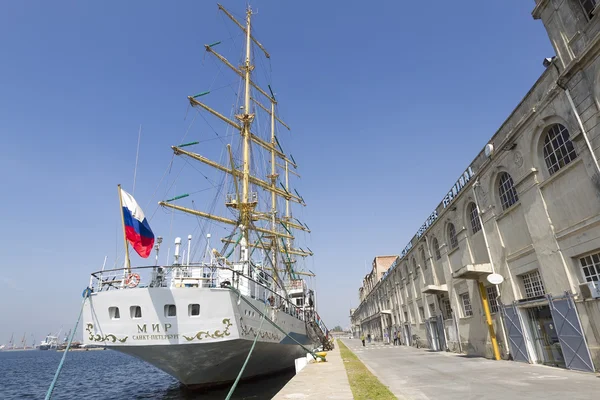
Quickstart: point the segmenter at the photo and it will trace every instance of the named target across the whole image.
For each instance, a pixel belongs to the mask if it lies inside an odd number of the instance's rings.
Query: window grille
[[[543,150],[544,158],[550,175],[555,173],[575,159],[577,155],[573,145],[570,139],[570,135],[567,129],[562,124],[554,124],[549,129],[545,138]]]
[[[498,294],[497,287],[495,286],[488,286],[486,289],[489,307],[490,307],[490,311],[491,313],[495,313],[499,311],[499,308],[497,300]]]
[[[579,1],[585,12],[587,16],[591,19],[593,16],[593,12],[598,2],[597,0],[579,0]]]
[[[458,247],[458,241],[455,227],[451,222],[448,226],[448,239],[450,244],[450,248],[453,249]]]
[[[521,278],[524,285],[526,298],[532,298],[542,296],[545,294],[545,289],[539,272],[540,271],[536,270],[529,273],[522,275]]]
[[[500,175],[499,184],[499,196],[503,211],[509,208],[513,205],[518,202],[519,198],[515,188],[514,187],[514,183],[512,177],[508,173],[504,172]]]
[[[418,307],[419,313],[419,315],[421,319],[421,321],[424,321],[425,320],[424,309],[423,307]]]
[[[478,232],[482,229],[478,211],[475,203],[470,203],[469,208],[470,224],[471,222],[472,233],[474,234]]]
[[[434,253],[437,261],[441,259],[441,257],[438,240],[434,237],[432,241],[433,249],[434,247]]]
[[[430,303],[429,306],[431,316],[434,316],[435,314],[435,305],[434,303]]]
[[[465,317],[472,316],[473,314],[470,299],[468,291],[467,293],[460,294],[461,301],[463,306],[463,310]]]
[[[445,313],[444,317],[446,318],[444,319],[448,319],[452,318],[452,311],[451,304],[449,300],[450,299],[443,299],[442,302],[443,309]]]
[[[585,257],[580,258],[580,263],[582,268],[584,279],[588,282],[593,282],[591,281],[600,282],[600,253],[594,253],[596,254],[589,255]]]

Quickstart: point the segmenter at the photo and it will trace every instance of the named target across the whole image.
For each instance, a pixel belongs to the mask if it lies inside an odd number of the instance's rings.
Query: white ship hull
[[[92,294],[84,309],[84,342],[88,344],[101,345],[139,358],[170,374],[186,386],[195,387],[205,387],[228,383],[235,380],[257,334],[259,338],[242,378],[246,379],[293,367],[295,359],[306,355],[306,350],[265,320],[259,333],[261,315],[229,289],[211,288],[137,288],[130,290],[114,290]],[[305,321],[268,305],[265,314],[288,334],[311,350],[318,345],[307,336]],[[261,312],[266,309],[263,301],[245,297]],[[176,305],[177,315],[173,317],[166,316],[165,305]],[[191,315],[193,304],[200,304],[200,312],[198,316]],[[109,307],[119,307],[119,318],[115,318],[115,311],[109,311]],[[141,317],[136,319],[135,306],[141,307]]]

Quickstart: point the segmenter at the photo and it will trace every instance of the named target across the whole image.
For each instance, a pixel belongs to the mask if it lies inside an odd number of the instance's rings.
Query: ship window
[[[200,314],[200,305],[198,304],[189,304],[188,308],[188,312],[189,316],[199,316]]]
[[[133,320],[134,319],[142,318],[141,306],[131,306],[130,309],[130,316]]]
[[[120,319],[120,312],[118,307],[109,307],[109,317],[114,320],[119,319]]]
[[[169,304],[164,306],[164,313],[165,317],[175,317],[176,315],[176,306],[172,304]]]

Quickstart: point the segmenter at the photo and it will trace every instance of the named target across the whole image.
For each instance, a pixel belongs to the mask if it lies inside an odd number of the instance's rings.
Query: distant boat
[[[56,350],[58,347],[58,337],[56,336],[51,336],[49,333],[43,341],[42,341],[38,347],[39,350]]]

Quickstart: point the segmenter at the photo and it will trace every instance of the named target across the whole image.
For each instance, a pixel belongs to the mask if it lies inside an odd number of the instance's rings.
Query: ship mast
[[[290,129],[275,113],[276,99],[269,84],[268,93],[257,85],[252,79],[252,72],[255,67],[252,63],[252,41],[270,59],[269,52],[252,36],[251,25],[252,10],[248,7],[245,26],[240,23],[219,3],[219,8],[245,33],[245,59],[243,65],[237,67],[212,48],[221,42],[205,45],[205,49],[239,76],[244,82],[244,95],[243,112],[231,119],[198,100],[198,98],[207,95],[209,91],[202,92],[188,98],[192,106],[202,108],[240,132],[242,140],[242,165],[239,170],[228,147],[230,167],[223,165],[183,148],[196,142],[171,147],[176,155],[189,157],[232,176],[236,191],[235,197],[228,195],[227,206],[239,210],[237,219],[227,218],[171,203],[190,195],[180,195],[168,200],[159,202],[159,205],[234,226],[240,229],[240,237],[238,241],[233,240],[232,235],[221,240],[225,243],[239,243],[241,252],[240,259],[245,273],[250,271],[250,247],[271,251],[270,260],[274,269],[273,277],[277,279],[277,252],[284,253],[289,262],[289,255],[312,256],[312,251],[292,248],[294,236],[291,229],[301,230],[310,233],[310,229],[299,221],[293,223],[290,211],[290,201],[306,206],[303,198],[294,190],[295,194],[290,193],[289,173],[298,174],[289,170],[289,166],[297,167],[295,160],[285,154],[277,139],[275,126],[277,122]],[[266,181],[251,174],[251,159],[252,143],[270,152],[271,169]],[[251,131],[255,113],[251,112],[252,107],[251,102],[270,115],[271,129],[271,141],[265,141]],[[270,212],[257,212],[257,195],[251,189],[251,184],[271,193],[271,203]],[[250,95],[252,87],[270,102],[270,107],[265,106]],[[285,198],[286,204],[285,216],[278,217],[277,204],[277,197]],[[286,170],[285,185],[278,183],[277,166]],[[270,221],[270,226],[256,227],[254,222],[259,220]],[[258,242],[252,243],[250,237],[252,230],[258,234]],[[291,264],[287,262],[287,272],[292,272]],[[241,180],[241,194],[237,189]],[[278,159],[285,165],[277,163]]]
[[[269,177],[271,180],[271,186],[273,190],[271,194],[272,231],[275,231],[277,227],[276,225],[277,205],[277,197],[275,191],[277,178],[278,176],[276,169],[275,140],[276,140],[275,133],[275,102],[271,100],[271,143],[272,147],[271,154],[271,174]],[[273,236],[271,241],[272,245],[272,265],[275,270],[277,267],[277,253],[276,249],[278,248],[277,241],[277,237]],[[276,279],[279,274],[273,273],[273,277]]]
[[[246,13],[246,57],[245,64],[242,68],[245,74],[245,88],[244,113],[235,116],[243,123],[242,137],[243,135],[243,169],[242,202],[239,208],[240,212],[241,228],[243,237],[241,243],[241,250],[242,255],[241,259],[245,264],[249,261],[248,255],[249,232],[248,228],[251,222],[251,215],[256,205],[256,202],[249,202],[249,195],[250,159],[250,146],[251,124],[254,118],[254,114],[250,113],[250,90],[251,72],[253,68],[251,64],[251,18],[252,12],[249,6]]]

